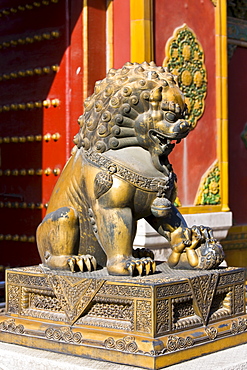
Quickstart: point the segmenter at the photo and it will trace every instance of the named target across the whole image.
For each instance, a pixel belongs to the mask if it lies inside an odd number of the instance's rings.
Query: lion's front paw
[[[118,275],[122,276],[127,275],[132,276],[137,275],[141,276],[146,275],[148,275],[155,272],[156,268],[156,264],[150,257],[136,258],[132,257],[126,258],[121,257],[123,258],[119,259],[108,260],[107,267],[108,271],[110,275]]]
[[[78,254],[80,255],[72,255],[67,261],[68,264],[71,271],[71,272],[75,272],[76,270],[76,268],[83,272],[85,271],[89,271],[90,272],[96,270],[97,266],[97,264],[96,260],[93,256],[86,254],[88,255],[82,255]]]
[[[137,272],[139,276],[148,275],[151,273],[154,273],[156,269],[156,263],[149,257],[144,257],[140,259],[136,259],[134,258],[127,263],[126,265],[130,275],[132,276]]]

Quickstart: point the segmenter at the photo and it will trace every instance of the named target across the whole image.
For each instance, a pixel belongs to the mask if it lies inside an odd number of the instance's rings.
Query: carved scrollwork
[[[126,352],[135,353],[138,351],[138,347],[134,337],[127,336],[122,339],[120,339],[116,341],[111,337],[107,338],[104,342],[104,346],[108,349],[115,349],[122,352]]]
[[[0,330],[5,331],[7,331],[20,334],[24,334],[25,330],[24,326],[21,324],[16,325],[15,320],[13,319],[9,319],[0,323]]]
[[[61,312],[62,311],[62,307],[57,298],[40,294],[35,294],[33,291],[30,295],[29,300],[30,298],[30,308],[33,309],[40,309],[53,311],[57,312]]]
[[[82,341],[82,334],[79,332],[75,332],[75,333],[68,327],[62,327],[58,328],[48,327],[50,328],[46,329],[45,334],[46,338],[51,340],[62,341],[71,343],[80,344]]]
[[[49,274],[49,281],[53,288],[54,293],[60,304],[62,308],[65,312],[68,319],[71,323],[75,321],[85,310],[97,292],[104,283],[104,281],[102,280],[97,281],[93,279],[84,279],[80,277],[78,278],[73,276],[68,277],[64,277],[50,271]]]
[[[194,341],[192,337],[188,336],[186,338],[182,337],[174,336],[172,335],[168,337],[167,346],[167,351],[171,352],[180,349],[182,349],[190,347],[194,345]]]

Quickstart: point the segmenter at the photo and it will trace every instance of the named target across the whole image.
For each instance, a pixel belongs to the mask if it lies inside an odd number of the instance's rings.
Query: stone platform
[[[206,271],[172,270],[163,262],[157,266],[157,272],[151,276],[130,278],[109,276],[105,269],[89,273],[54,272],[41,266],[11,269],[7,271],[6,278],[7,301],[6,311],[0,314],[0,341],[58,352],[152,369],[157,369],[212,352],[243,343],[247,340],[247,316],[245,310],[244,270],[237,268],[230,268]]]
[[[130,366],[117,364],[101,361],[93,360],[85,358],[47,351],[34,349],[26,347],[0,342],[0,370],[45,370],[49,369],[56,370],[132,370],[144,370],[144,368]],[[184,362],[166,367],[165,370],[239,370],[247,370],[247,344],[243,344],[238,346],[206,355]]]

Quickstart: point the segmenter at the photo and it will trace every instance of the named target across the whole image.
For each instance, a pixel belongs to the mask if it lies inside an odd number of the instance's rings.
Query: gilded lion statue
[[[111,69],[105,79],[96,83],[93,95],[85,101],[85,112],[78,120],[80,128],[74,139],[75,146],[71,156],[63,170],[52,193],[45,218],[37,229],[37,243],[43,265],[51,269],[69,270],[73,272],[82,271],[90,271],[106,266],[110,275],[147,275],[155,271],[155,263],[152,252],[146,249],[133,250],[133,241],[135,236],[137,219],[145,218],[149,224],[169,241],[172,249],[167,263],[173,268],[198,269],[215,269],[224,259],[223,249],[218,241],[214,239],[211,229],[202,226],[189,228],[179,211],[173,204],[176,197],[176,177],[168,158],[175,145],[188,135],[192,128],[186,119],[187,109],[183,95],[179,89],[175,76],[162,67],[144,62],[140,64],[126,63],[120,70]]]

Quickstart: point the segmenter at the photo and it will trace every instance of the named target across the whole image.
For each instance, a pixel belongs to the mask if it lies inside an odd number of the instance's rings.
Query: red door
[[[1,2],[0,15],[0,91],[0,148],[1,152],[0,179],[0,265],[11,266],[34,264],[40,262],[35,242],[35,231],[45,211],[45,205],[48,201],[50,193],[65,162],[68,157],[72,142],[73,136],[77,130],[77,118],[82,112],[82,28],[81,23],[82,1],[74,1],[56,0],[31,2],[27,4],[21,0],[10,2],[6,0]]]
[[[106,73],[106,0],[48,0],[24,2],[20,0],[10,1],[2,0],[0,6],[0,162],[0,266],[24,266],[40,262],[35,241],[35,232],[45,213],[46,205],[59,174],[70,154],[74,136],[78,130],[77,118],[83,113],[83,100],[92,92],[96,80],[104,78]]]

